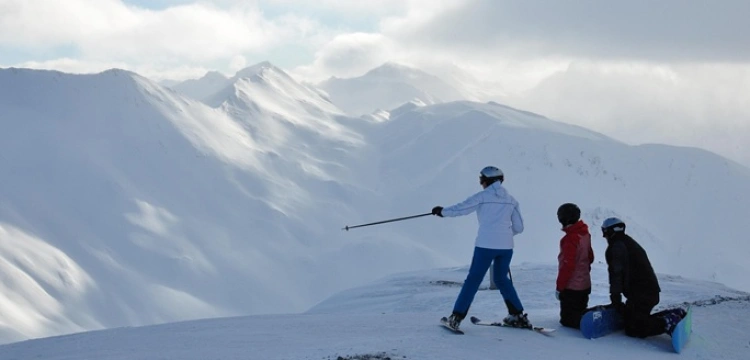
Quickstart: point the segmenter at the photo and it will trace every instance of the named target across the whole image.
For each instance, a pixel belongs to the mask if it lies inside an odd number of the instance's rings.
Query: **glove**
[[[623,303],[621,298],[621,294],[611,294],[610,296],[611,304],[608,305],[607,308],[611,308],[615,309],[618,313],[622,314],[623,313],[625,309],[625,305]]]
[[[617,293],[618,294],[613,293],[611,294],[610,295],[611,304],[613,307],[617,307],[622,305],[622,301],[621,294]]]
[[[557,301],[560,301],[560,291],[556,291],[555,296]]]
[[[443,207],[441,206],[435,206],[432,210],[432,214],[441,217],[443,217],[442,213]]]

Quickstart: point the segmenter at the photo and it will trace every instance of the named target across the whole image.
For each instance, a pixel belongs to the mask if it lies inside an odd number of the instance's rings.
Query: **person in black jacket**
[[[610,306],[616,308],[624,317],[626,335],[633,337],[643,338],[666,333],[671,334],[674,327],[686,314],[683,309],[678,308],[651,314],[652,309],[660,302],[660,287],[656,276],[645,250],[631,237],[625,234],[625,223],[617,218],[607,218],[602,225],[603,237],[607,238],[608,244],[605,255],[608,266],[610,289]],[[627,302],[623,304],[622,295],[627,298]]]

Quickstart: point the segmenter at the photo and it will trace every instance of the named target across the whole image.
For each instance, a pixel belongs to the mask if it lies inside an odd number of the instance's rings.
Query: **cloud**
[[[750,138],[750,105],[746,100],[746,94],[750,93],[750,64],[663,64],[623,62],[613,63],[579,61],[573,63],[566,69],[547,78],[531,90],[505,99],[511,105],[535,111],[554,118],[602,132],[627,143],[635,144],[648,143],[663,143],[675,145],[700,147],[720,154],[750,166],[750,156],[744,146]]]
[[[298,0],[261,0],[257,1],[221,0],[196,1],[180,0],[161,0],[154,2],[138,0],[72,0],[64,2],[53,2],[41,0],[1,0],[0,11],[0,46],[28,54],[44,55],[33,60],[3,65],[36,67],[61,66],[54,69],[81,72],[89,64],[92,71],[100,71],[103,64],[116,64],[120,68],[133,70],[141,68],[166,69],[170,67],[191,68],[209,68],[232,73],[242,62],[237,60],[243,58],[250,63],[267,60],[291,66],[306,65],[296,70],[309,76],[319,71],[344,76],[355,74],[389,59],[395,50],[381,34],[354,31],[346,25],[368,23],[361,18],[371,18],[374,28],[381,17],[393,17],[405,14],[433,14],[455,0],[433,2],[424,0],[382,0],[375,7],[368,1],[323,0],[314,2]],[[314,58],[314,64],[304,63]]]
[[[742,0],[728,0],[719,2],[668,0],[656,2],[644,0],[622,1],[586,1],[582,0],[560,1],[520,0],[469,0],[425,22],[392,22],[383,31],[390,36],[397,34],[405,43],[428,46],[449,51],[477,51],[521,57],[547,56],[604,58],[611,59],[634,59],[658,61],[749,61],[750,56],[750,23],[746,19],[750,11],[750,2]]]
[[[32,48],[43,48],[74,44],[83,56],[101,59],[137,60],[143,57],[151,59],[165,59],[176,58],[192,61],[202,61],[231,56],[244,51],[257,51],[268,47],[273,39],[288,37],[290,31],[265,20],[258,10],[250,7],[234,8],[231,12],[199,3],[175,6],[159,11],[146,10],[127,6],[119,1],[105,0],[91,1],[73,0],[62,2],[31,0],[11,0],[0,23],[0,42],[7,45]]]
[[[330,76],[349,77],[361,75],[367,71],[388,61],[392,61],[417,66],[421,64],[452,63],[456,55],[444,52],[424,52],[422,47],[402,42],[396,29],[404,24],[425,24],[439,15],[467,1],[465,0],[405,0],[399,1],[385,0],[379,9],[368,10],[372,2],[361,1],[323,0],[324,4],[331,6],[331,11],[346,13],[366,11],[380,15],[376,31],[366,32],[346,32],[335,35],[316,47],[313,63],[300,66],[292,70],[295,75],[310,81],[319,81]],[[301,0],[279,0],[274,2],[293,3],[302,2]]]
[[[245,57],[240,55],[238,55],[233,57],[230,61],[229,68],[229,70],[236,73],[238,71],[244,68],[248,65]]]
[[[269,19],[256,4],[232,1],[179,3],[163,2],[166,7],[158,9],[147,9],[117,0],[73,0],[62,2],[38,0],[1,0],[0,5],[0,47],[25,53],[43,54],[46,61],[34,60],[25,63],[71,66],[72,61],[78,65],[93,64],[92,71],[98,70],[97,64],[126,64],[117,67],[132,69],[148,66],[155,68],[182,67],[221,67],[224,71],[240,57],[263,60],[264,55],[284,46],[297,46],[303,52],[308,43],[320,44],[334,36],[315,20],[298,15],[284,13]]]
[[[434,3],[438,3],[441,1],[429,0],[378,0],[376,4],[369,0],[319,0],[315,1],[303,0],[260,0],[259,4],[265,6],[271,6],[284,7],[287,9],[297,9],[301,11],[310,11],[314,10],[331,13],[343,14],[349,16],[360,16],[364,14],[382,16],[380,15],[398,14],[413,8],[428,8]]]

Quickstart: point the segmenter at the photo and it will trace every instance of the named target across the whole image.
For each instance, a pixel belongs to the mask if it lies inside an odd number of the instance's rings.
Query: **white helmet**
[[[480,172],[480,177],[481,181],[487,183],[488,186],[498,180],[501,184],[504,180],[504,175],[502,171],[498,168],[494,166],[488,166],[483,168]]]
[[[601,227],[602,231],[604,237],[608,237],[617,232],[624,232],[626,227],[624,222],[618,218],[614,217],[610,217],[605,220],[604,221]]]

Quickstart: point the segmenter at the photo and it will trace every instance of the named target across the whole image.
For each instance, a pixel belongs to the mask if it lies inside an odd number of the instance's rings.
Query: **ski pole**
[[[371,223],[352,226],[347,226],[341,229],[347,231],[350,229],[380,224],[399,221],[416,218],[425,216],[432,215],[431,211],[430,213],[426,213],[417,215],[410,216],[398,218],[375,222]]]

